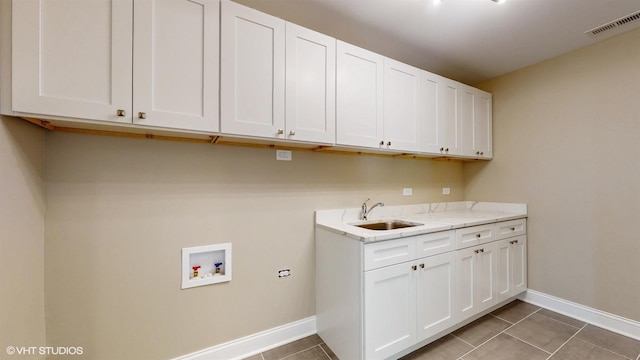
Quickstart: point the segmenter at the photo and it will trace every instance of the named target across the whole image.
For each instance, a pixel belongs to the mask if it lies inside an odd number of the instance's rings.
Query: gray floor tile
[[[258,354],[244,359],[242,360],[263,360],[262,356],[260,355],[262,354]]]
[[[543,351],[510,336],[502,333],[463,357],[464,360],[545,360],[550,355]]]
[[[473,349],[473,347],[456,337],[448,335],[424,347],[405,356],[400,360],[455,360]]]
[[[558,350],[549,360],[627,360],[627,359],[589,343],[583,341],[575,338],[573,338]]]
[[[268,351],[262,353],[265,360],[278,360],[290,355],[298,353],[302,351],[313,347],[324,342],[318,335],[313,335],[293,342]]]
[[[324,343],[320,345],[324,351],[329,357],[332,360],[339,360],[338,358],[328,346]]]
[[[554,319],[563,322],[567,324],[578,328],[582,328],[586,323],[564,315],[545,309],[541,309],[537,313]]]
[[[630,359],[636,359],[640,353],[640,341],[632,339],[616,333],[591,325],[588,325],[576,335],[576,338],[580,339]]]
[[[536,313],[530,316],[504,332],[528,343],[538,347],[550,353],[554,352],[575,334],[579,331],[579,329],[564,323]]]
[[[516,300],[498,309],[491,313],[491,314],[511,323],[515,323],[521,320],[527,316],[535,312],[540,309],[540,307],[523,302],[519,300]]]
[[[322,350],[320,346],[316,346],[311,348],[286,357],[281,360],[330,360],[326,353]]]
[[[474,346],[478,346],[512,325],[505,321],[490,315],[487,315],[473,322],[454,332],[453,335]]]

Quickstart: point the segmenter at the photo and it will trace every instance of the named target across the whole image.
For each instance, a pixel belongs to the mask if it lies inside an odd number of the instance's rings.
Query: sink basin
[[[356,224],[352,224],[352,225],[363,228],[371,230],[389,230],[419,226],[424,225],[422,224],[409,222],[397,220],[391,220],[387,221],[380,221],[364,223]]]

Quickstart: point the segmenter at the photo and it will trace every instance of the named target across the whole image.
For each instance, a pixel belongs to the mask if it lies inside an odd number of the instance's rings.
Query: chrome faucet
[[[361,220],[367,220],[367,217],[368,215],[372,210],[378,206],[384,206],[384,203],[380,202],[379,202],[375,204],[370,208],[367,207],[367,202],[371,199],[367,199],[362,205],[361,216]]]

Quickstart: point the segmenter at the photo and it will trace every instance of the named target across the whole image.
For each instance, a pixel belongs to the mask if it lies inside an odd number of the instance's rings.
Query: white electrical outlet
[[[442,194],[445,195],[450,195],[450,188],[446,187],[442,189]]]
[[[276,150],[276,160],[288,161],[292,161],[292,152],[289,150]]]
[[[291,275],[291,273],[290,269],[283,269],[278,271],[278,278],[282,278],[287,277]]]
[[[406,196],[411,196],[412,194],[412,188],[403,188],[403,195]]]

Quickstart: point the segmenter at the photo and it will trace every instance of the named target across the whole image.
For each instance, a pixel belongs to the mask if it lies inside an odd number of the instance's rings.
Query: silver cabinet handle
[[[146,113],[144,112],[138,112],[138,118],[141,119],[146,119]]]
[[[117,116],[120,117],[125,117],[126,115],[126,111],[121,109],[118,109],[117,112]]]
[[[278,129],[277,134],[280,135],[284,134],[284,130],[282,129]]]
[[[289,133],[290,136],[294,136],[296,134],[295,130],[291,130]]]

